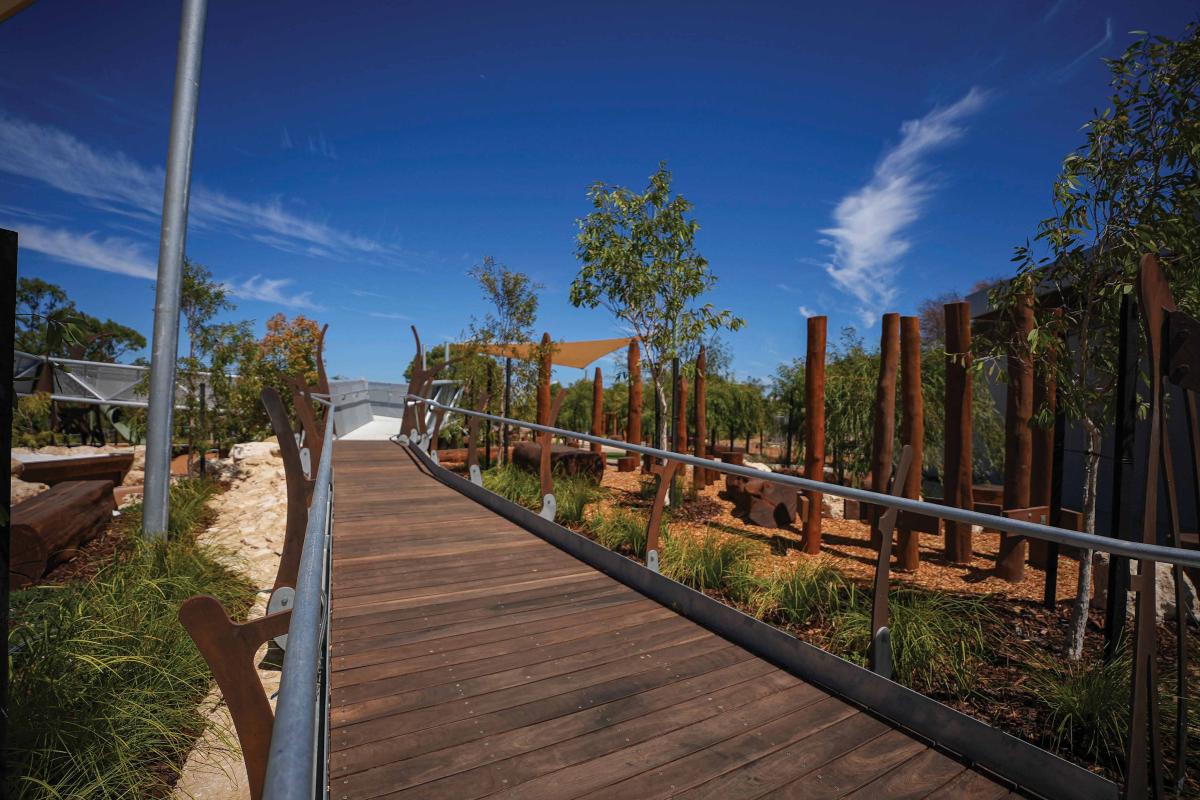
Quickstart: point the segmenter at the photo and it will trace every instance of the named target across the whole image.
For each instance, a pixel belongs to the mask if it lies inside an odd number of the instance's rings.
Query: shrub
[[[584,511],[587,505],[603,496],[604,490],[593,481],[588,478],[580,476],[569,477],[557,475],[554,482],[554,493],[556,501],[556,519],[563,525],[581,525],[584,521]]]
[[[600,513],[594,515],[587,521],[587,529],[595,538],[598,543],[609,549],[643,557],[646,549],[648,520],[639,515],[623,508],[615,508],[606,514]]]
[[[484,487],[514,503],[533,509],[540,509],[542,502],[539,477],[510,463],[495,466],[483,473]]]
[[[1128,710],[1130,679],[1130,662],[1128,657],[1117,658],[1108,663],[1079,662],[1035,657],[1029,683],[1032,693],[1047,709],[1046,736],[1054,747],[1065,745],[1078,754],[1102,763],[1117,763],[1122,758],[1125,738],[1128,727]]]
[[[960,597],[913,589],[899,589],[890,593],[890,630],[894,679],[918,691],[959,693],[973,686],[976,669],[986,650],[982,626],[987,612],[981,599]],[[864,663],[872,637],[870,595],[863,593],[853,595],[850,602],[833,617],[829,642],[829,650],[859,663]]]
[[[732,596],[752,606],[757,616],[793,625],[805,625],[815,620],[829,617],[841,609],[846,601],[850,587],[837,569],[822,559],[804,558],[788,564],[767,575],[758,575],[749,570],[734,576]]]
[[[199,704],[212,684],[209,669],[176,617],[181,602],[197,593],[212,594],[236,615],[244,615],[254,596],[249,581],[229,569],[227,555],[196,543],[195,536],[207,513],[199,498],[211,496],[212,486],[198,481],[182,481],[172,487],[172,534],[166,541],[148,542],[135,535],[140,525],[140,508],[127,510],[119,526],[126,533],[112,561],[89,580],[58,586],[41,586],[12,594],[9,783],[9,797],[78,797],[101,798],[164,796],[205,723]]]
[[[722,590],[734,585],[738,576],[746,570],[753,550],[753,545],[745,540],[710,531],[702,535],[673,535],[663,538],[662,572],[665,576],[701,591],[713,589]]]

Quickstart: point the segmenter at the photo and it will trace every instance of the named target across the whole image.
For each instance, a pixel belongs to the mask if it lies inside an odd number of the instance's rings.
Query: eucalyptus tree
[[[1200,144],[1200,28],[1193,22],[1178,41],[1141,33],[1121,56],[1110,61],[1110,105],[1084,125],[1085,142],[1065,159],[1052,188],[1053,214],[1039,222],[1033,242],[1015,249],[1018,277],[992,291],[992,302],[1003,310],[1011,309],[1036,290],[1039,296],[1033,331],[1020,343],[1000,335],[993,343],[993,355],[1003,355],[1012,347],[1027,348],[1037,367],[1057,370],[1058,408],[1083,429],[1086,439],[1083,511],[1086,530],[1094,533],[1102,431],[1114,408],[1121,299],[1134,291],[1139,260],[1144,253],[1157,252],[1180,306],[1194,313],[1200,305],[1200,183],[1197,178]],[[1066,653],[1072,658],[1081,657],[1090,591],[1092,553],[1082,553]]]
[[[683,354],[685,348],[712,331],[739,329],[745,322],[727,310],[716,311],[711,303],[702,303],[701,298],[717,284],[706,259],[697,251],[695,237],[700,225],[688,215],[693,205],[682,196],[671,194],[671,174],[663,161],[643,193],[597,181],[587,191],[594,210],[578,221],[577,254],[582,266],[570,289],[570,300],[575,307],[606,308],[641,340],[643,361],[650,372],[660,417],[666,419],[668,406],[666,369],[672,359]],[[667,426],[659,426],[658,446],[667,448]]]
[[[524,273],[510,269],[491,256],[485,256],[480,264],[475,265],[467,272],[480,287],[484,300],[491,306],[482,318],[471,318],[470,327],[470,345],[527,343],[531,342],[538,309],[538,294],[544,287]],[[514,364],[512,358],[506,358],[503,387],[493,386],[489,409],[503,401],[502,411],[506,417],[511,414],[510,396],[511,378],[516,377],[517,404],[524,405],[537,379],[537,363],[533,361],[518,361]],[[476,374],[472,389],[473,395],[478,396],[488,373]],[[507,427],[502,432],[503,445],[507,445]],[[507,458],[506,446],[502,457]]]

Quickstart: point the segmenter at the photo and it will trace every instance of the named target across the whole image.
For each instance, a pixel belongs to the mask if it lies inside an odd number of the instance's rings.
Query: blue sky
[[[456,337],[485,308],[466,270],[487,254],[545,284],[538,327],[558,339],[606,338],[620,333],[607,312],[571,308],[566,291],[576,272],[574,220],[587,213],[586,187],[597,179],[641,188],[659,160],[668,160],[678,190],[696,205],[700,247],[720,281],[711,301],[747,319],[744,330],[728,336],[738,377],[768,375],[780,361],[803,354],[805,314],[829,314],[831,332],[851,323],[873,341],[882,310],[912,311],[922,299],[1008,272],[1011,253],[1049,212],[1049,187],[1063,156],[1081,141],[1080,126],[1106,98],[1107,73],[1100,59],[1121,53],[1136,28],[1177,37],[1196,11],[1186,2],[1104,3],[1070,0],[988,4],[788,3],[507,4],[356,2],[351,4],[211,1],[200,93],[188,250],[238,294],[237,319],[301,313],[331,324],[327,356],[331,373],[396,380],[411,355],[410,322],[428,343]],[[150,332],[165,151],[178,31],[178,2],[38,2],[0,26],[0,225],[21,232],[20,271],[62,284],[84,310]]]

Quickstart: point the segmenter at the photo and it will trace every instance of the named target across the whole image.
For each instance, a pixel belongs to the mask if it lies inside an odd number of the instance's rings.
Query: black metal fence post
[[[0,447],[6,451],[11,451],[11,431],[14,397],[12,379],[14,363],[15,311],[18,236],[15,231],[0,229],[0,340],[4,343],[0,350],[0,374],[4,375],[0,383]],[[11,491],[10,483],[5,483],[0,491],[3,495],[3,510],[0,514],[0,617],[0,631],[9,631],[9,586]],[[8,636],[3,637],[3,653],[0,659],[0,753],[7,753],[7,739],[9,666]],[[0,759],[0,786],[6,785],[5,759]]]
[[[1128,492],[1133,492],[1134,433],[1136,416],[1136,388],[1139,364],[1137,309],[1134,299],[1128,293],[1121,300],[1115,415],[1113,430],[1113,457],[1110,514],[1111,535],[1116,538],[1129,539],[1137,538],[1132,518],[1132,502],[1122,502]],[[1112,556],[1109,561],[1105,627],[1105,659],[1110,661],[1117,656],[1120,641],[1126,625],[1129,578],[1129,564],[1127,558]]]

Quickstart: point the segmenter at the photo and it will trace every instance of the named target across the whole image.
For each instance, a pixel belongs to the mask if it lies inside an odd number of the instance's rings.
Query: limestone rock
[[[266,463],[279,458],[280,454],[277,442],[272,439],[261,442],[249,442],[236,444],[231,448],[230,457],[234,463],[259,464]]]
[[[11,498],[10,505],[14,506],[25,500],[36,496],[49,489],[48,485],[41,483],[27,482],[10,476],[10,486]]]

